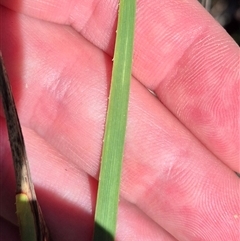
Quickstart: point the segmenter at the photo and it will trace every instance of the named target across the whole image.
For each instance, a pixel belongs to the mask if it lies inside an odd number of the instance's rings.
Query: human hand
[[[122,176],[117,233],[117,240],[162,240],[166,241],[205,240],[217,241],[222,240],[238,241],[239,237],[239,179],[233,171],[239,171],[239,48],[225,32],[200,6],[196,1],[179,2],[173,1],[138,1],[133,70],[124,163]],[[13,90],[24,135],[33,178],[38,198],[53,239],[60,241],[91,240],[98,176],[110,78],[116,25],[117,1],[78,1],[74,2],[64,1],[11,1],[3,0],[1,4],[1,48]],[[19,240],[15,210],[15,184],[9,144],[2,109],[1,111],[0,127],[1,135],[0,153],[1,169],[0,228],[1,240]],[[151,94],[148,89],[154,90],[157,97]]]

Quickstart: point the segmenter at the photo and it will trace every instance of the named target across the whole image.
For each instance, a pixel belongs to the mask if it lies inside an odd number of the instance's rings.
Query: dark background
[[[226,30],[233,38],[238,44],[240,47],[240,0],[200,0],[201,3],[211,14]]]

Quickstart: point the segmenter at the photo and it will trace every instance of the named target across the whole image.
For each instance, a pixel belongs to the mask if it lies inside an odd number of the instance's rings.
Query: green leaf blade
[[[17,213],[20,230],[21,238],[22,241],[37,241],[37,231],[35,225],[35,221],[30,202],[26,194],[17,194],[16,197],[16,211]]]
[[[108,109],[104,139],[100,172],[98,192],[95,218],[94,241],[101,240],[101,241],[114,240],[116,229],[117,216],[119,197],[120,180],[121,174],[126,129],[130,84],[132,64],[133,49],[134,29],[135,22],[136,0],[121,0],[120,2],[117,32],[114,55],[114,59]]]

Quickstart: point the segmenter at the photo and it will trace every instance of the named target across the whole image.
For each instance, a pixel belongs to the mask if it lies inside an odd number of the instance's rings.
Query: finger
[[[159,105],[158,101],[155,99],[147,103],[143,98],[140,104],[139,98],[140,90],[136,91],[136,86],[132,94],[132,101],[129,112],[130,113],[124,167],[122,183],[122,196],[139,207],[143,211],[160,225],[173,235],[178,240],[198,240],[201,238],[204,240],[238,240],[239,234],[239,215],[240,209],[239,200],[240,196],[239,187],[239,178],[229,169],[210,153],[182,126],[175,119],[168,116],[164,107]],[[144,111],[150,109],[150,105],[156,111]],[[216,220],[216,213],[220,214]],[[130,117],[135,115],[135,119]]]
[[[239,91],[239,57],[240,53],[238,47],[217,23],[202,9],[197,1],[178,2],[174,1],[167,1],[161,4],[157,1],[145,1],[138,4],[135,40],[135,47],[133,75],[147,87],[155,91],[160,100],[176,115],[178,119],[198,137],[213,153],[234,170],[239,172],[239,133],[238,129],[239,107],[238,101]],[[112,54],[113,48],[115,22],[117,11],[117,2],[107,5],[105,1],[90,1],[85,6],[81,1],[69,6],[67,1],[36,2],[22,1],[21,8],[6,0],[5,5],[21,11],[32,16],[60,23],[70,24],[86,38],[100,48]]]
[[[134,202],[159,224],[161,223],[160,217],[163,210],[156,212],[156,206],[150,204],[156,199],[160,201],[160,190],[154,190],[149,187],[156,182],[155,170],[156,167],[149,157],[154,158],[161,157],[161,152],[165,152],[163,160],[169,160],[167,153],[177,154],[182,153],[186,155],[175,155],[171,157],[173,162],[167,162],[165,171],[176,175],[181,169],[185,170],[180,163],[191,163],[187,170],[199,170],[199,174],[205,174],[199,181],[199,177],[186,170],[183,174],[186,178],[182,180],[176,188],[183,188],[177,194],[178,199],[183,195],[183,203],[173,202],[175,195],[164,195],[162,206],[165,202],[177,205],[177,209],[170,209],[168,222],[162,225],[180,238],[185,237],[195,238],[190,235],[195,234],[197,239],[202,236],[207,237],[213,233],[217,241],[222,237],[230,237],[234,240],[237,234],[237,221],[233,221],[239,211],[238,202],[238,181],[229,169],[222,165],[215,157],[210,155],[179,123],[166,111],[152,95],[134,81],[130,106],[138,107],[136,111],[130,111],[129,123],[134,123],[130,129],[129,135],[134,141],[128,141],[127,147],[132,143],[130,156],[130,160],[138,160],[140,164],[146,161],[148,165],[141,169],[136,169],[142,178],[147,172],[147,179],[143,179],[142,190],[126,188],[122,195]],[[44,100],[49,103],[52,101],[50,107],[41,102],[37,104],[30,101],[34,99],[30,92],[25,89],[25,93],[21,103],[29,106],[28,110],[33,110],[33,106],[45,110],[44,115],[38,117],[26,112],[22,116],[26,123],[35,123],[32,127],[63,155],[67,155],[70,162],[75,164],[89,172],[92,176],[96,176],[98,163],[97,159],[100,155],[99,143],[101,143],[101,136],[96,136],[97,130],[102,126],[104,117],[100,116],[104,109],[107,94],[106,73],[106,66],[102,63],[109,63],[107,58],[98,50],[94,49],[81,39],[75,40],[74,33],[64,35],[65,29],[61,36],[77,46],[71,50],[68,49],[69,59],[73,63],[76,58],[81,64],[83,72],[79,70],[78,66],[71,65],[71,71],[64,69],[70,76],[60,75],[57,87],[54,88],[55,81],[51,81],[48,91],[49,95]],[[189,191],[186,186],[187,180],[191,180],[193,186],[197,185],[200,195],[210,202],[206,211],[202,205],[202,201],[195,200],[186,204],[191,208],[184,213],[184,200],[190,200],[194,195],[193,190]],[[44,81],[46,73],[42,73],[38,76],[38,82],[25,78],[28,87],[35,88],[35,98],[38,99],[44,91]],[[64,123],[56,124],[50,110],[53,106],[74,114],[72,117],[61,115],[62,111],[58,113]],[[213,204],[221,218],[220,233],[212,230],[210,224],[215,222],[210,208]],[[152,190],[154,198],[146,198],[146,206],[151,208],[145,211],[140,201],[140,197],[146,196],[147,190]],[[193,225],[192,230],[188,231],[180,224],[188,222],[186,214],[194,213],[192,220]],[[24,50],[29,53],[28,58],[29,63],[38,63],[33,53],[27,49],[32,46],[30,41]],[[62,45],[56,45],[48,57],[59,56],[55,53],[65,53]],[[61,66],[57,69],[58,62],[56,58],[49,67],[51,71],[55,69],[61,72]],[[80,49],[89,57],[81,60],[81,55],[72,50]],[[84,98],[79,102],[78,92],[87,88],[92,91],[88,92],[82,91]],[[173,229],[174,217],[179,215],[181,219]],[[199,223],[199,217],[205,217],[209,218],[207,223]],[[222,176],[226,177],[227,189],[224,183],[218,181]],[[82,82],[75,80],[74,76],[83,76]],[[139,180],[127,184],[131,187],[135,187]],[[87,124],[85,129],[78,128],[80,123]],[[74,148],[71,143],[78,143],[81,149]],[[205,225],[199,233],[198,224]],[[156,170],[164,170],[164,166],[159,165]],[[53,29],[48,25],[49,37]],[[175,171],[171,171],[173,164],[177,164]],[[99,97],[100,103],[94,100],[95,95]],[[33,65],[38,74],[39,65]],[[69,79],[71,87],[64,85]],[[163,140],[166,142],[157,144],[156,140]],[[65,89],[64,96],[57,95]],[[136,148],[143,141],[144,147]],[[144,185],[150,177],[150,185]],[[176,183],[172,179],[168,187]],[[143,119],[143,124],[134,121]],[[91,74],[84,70],[91,68]],[[135,113],[134,118],[131,120],[131,113]],[[136,130],[140,130],[136,140]],[[157,136],[153,136],[148,133],[157,133]],[[208,186],[209,182],[213,183],[213,187]],[[82,42],[82,48],[76,48]],[[208,173],[215,173],[217,169],[217,173],[212,176]],[[173,150],[171,145],[165,145],[173,142]],[[58,35],[55,28],[55,39]],[[87,139],[79,139],[79,135]],[[63,126],[69,126],[67,131]],[[76,129],[80,130],[76,136]],[[224,190],[231,190],[226,194]],[[213,199],[210,194],[213,190]],[[132,194],[132,200],[128,195]],[[226,217],[226,213],[226,209],[229,211]],[[37,27],[36,21],[33,26]],[[78,107],[81,112],[76,111]],[[128,177],[135,176],[134,173]],[[154,143],[148,140],[155,140]],[[76,162],[76,158],[81,161]],[[146,111],[146,117],[143,116]],[[80,102],[84,102],[85,106]]]
[[[239,69],[239,48],[219,25],[198,5],[197,1],[192,1],[181,3],[177,3],[173,1],[169,1],[163,6],[159,6],[159,1],[147,3],[145,0],[144,5],[138,7],[138,15],[136,26],[135,48],[133,74],[136,78],[148,88],[153,89],[163,104],[168,107],[181,122],[209,149],[226,164],[236,171],[240,171],[239,160],[239,127],[238,123],[239,115],[239,103],[238,99],[240,74]],[[104,43],[106,42],[103,38],[102,45],[99,41],[100,37],[94,40],[87,33],[83,33],[84,36],[102,49],[106,49]],[[97,31],[93,24],[95,20],[91,20],[87,26],[88,31],[96,33]],[[104,33],[104,27],[109,25],[103,25],[102,30]],[[98,15],[92,18],[98,19]]]
[[[139,23],[139,27],[135,43],[136,55],[133,73],[136,78],[149,88],[154,90],[158,97],[161,101],[200,141],[218,157],[235,171],[239,171],[239,127],[238,123],[239,115],[239,100],[238,102],[240,77],[239,66],[239,59],[240,53],[238,47],[226,33],[204,10],[197,6],[197,1],[192,1],[186,4],[178,6],[170,4],[161,9],[159,14],[154,14],[157,10],[157,5],[144,9],[146,16],[153,16],[146,22],[149,24],[143,24],[144,19]],[[174,19],[164,13],[174,13]],[[169,24],[162,24],[164,22]]]
[[[38,198],[41,205],[44,216],[50,230],[52,239],[61,241],[67,240],[72,241],[79,240],[79,236],[83,240],[90,240],[93,233],[93,218],[96,194],[97,182],[76,166],[71,164],[50,146],[44,140],[31,130],[23,128],[25,139],[31,141],[26,143],[28,153],[28,157],[30,161],[32,174],[35,185]],[[119,206],[118,227],[117,240],[124,240],[128,237],[132,237],[131,240],[149,240],[176,241],[172,236],[144,214],[135,206],[122,199]],[[4,212],[0,214],[16,225],[16,220],[14,206],[14,187],[8,180],[3,189],[7,189],[12,190],[12,194],[7,196],[4,200],[1,200],[1,207],[4,207]],[[11,165],[11,157],[4,161],[2,174],[4,175],[4,170],[8,170]],[[6,149],[10,148],[6,144]],[[12,205],[7,205],[8,202]]]
[[[131,236],[131,240],[135,240],[137,241],[142,240],[155,241],[153,240],[170,241],[178,241],[165,230],[157,224],[145,214],[139,210],[136,206],[128,202],[121,198],[120,204],[120,208],[118,212],[117,238],[117,240],[128,240]]]

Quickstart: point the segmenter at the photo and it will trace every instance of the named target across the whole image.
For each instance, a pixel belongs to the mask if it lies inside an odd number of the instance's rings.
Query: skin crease
[[[137,12],[132,79],[125,151],[121,187],[117,232],[117,240],[211,241],[228,240],[235,241],[239,240],[240,211],[239,200],[240,196],[239,179],[233,171],[239,171],[239,48],[223,29],[209,15],[197,1],[160,1],[146,0],[137,2]],[[1,48],[12,87],[23,131],[34,184],[43,213],[54,240],[62,241],[91,240],[93,229],[93,219],[102,142],[112,64],[112,58],[116,25],[117,1],[62,1],[49,0],[41,1],[17,0],[13,1],[1,0]],[[1,106],[0,131],[0,240],[18,241],[17,220],[15,214],[15,185],[10,150],[3,111]],[[154,90],[156,97],[147,90]]]

